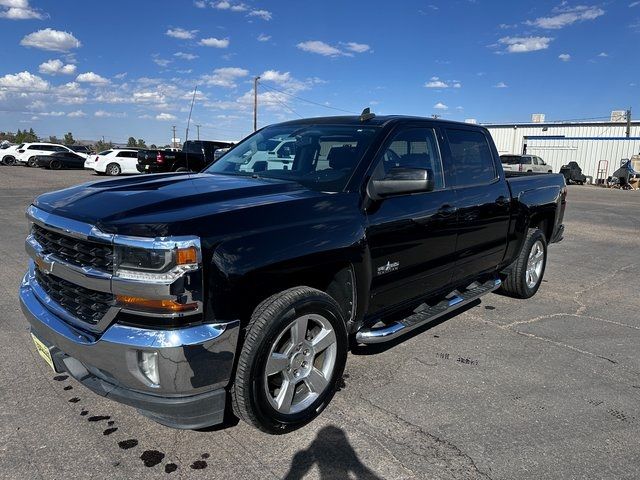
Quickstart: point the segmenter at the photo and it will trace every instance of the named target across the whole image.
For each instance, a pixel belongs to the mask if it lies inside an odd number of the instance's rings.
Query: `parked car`
[[[373,344],[392,340],[499,288],[506,294],[522,299],[536,295],[545,271],[548,245],[562,240],[566,193],[564,176],[504,172],[489,131],[478,125],[402,116],[377,117],[369,113],[361,116],[303,119],[266,127],[245,139],[201,173],[144,176],[80,185],[39,196],[26,211],[32,227],[25,246],[31,260],[20,288],[20,300],[39,353],[56,372],[65,372],[96,393],[132,406],[158,422],[178,428],[199,428],[222,422],[228,395],[235,415],[267,433],[287,433],[311,421],[327,406],[341,381],[350,343]],[[285,137],[295,141],[295,160],[291,168],[245,171],[240,168],[260,143]]]
[[[31,167],[36,167],[36,157],[50,155],[56,152],[69,152],[76,153],[68,147],[60,144],[42,143],[25,143],[17,151],[16,159],[17,163]]]
[[[12,145],[6,148],[0,150],[0,164],[11,166],[16,164],[16,158],[18,154],[18,150],[23,148],[24,144],[20,144],[18,145]]]
[[[281,170],[291,168],[295,155],[295,140],[288,138],[259,143],[255,151],[246,153],[245,163],[240,166],[240,171],[259,171],[272,169]]]
[[[185,142],[181,151],[172,150],[168,149],[164,150],[154,150],[144,149],[138,151],[138,171],[142,173],[149,173],[199,171],[215,159],[215,151],[222,148],[230,148],[233,144],[228,142],[195,140]]]
[[[552,168],[543,161],[540,157],[532,155],[501,155],[500,157],[503,168],[506,171],[533,172],[548,173],[552,173]]]
[[[42,167],[54,170],[65,169],[84,169],[85,157],[77,153],[68,151],[60,151],[52,153],[51,155],[39,155],[35,157],[35,166]]]
[[[93,155],[93,152],[89,146],[83,145],[72,145],[68,147],[73,151],[87,157]]]
[[[114,176],[125,174],[140,174],[137,168],[138,162],[137,156],[139,151],[133,149],[113,149],[101,152],[94,156],[91,156],[85,163],[85,168],[92,168],[96,173]]]

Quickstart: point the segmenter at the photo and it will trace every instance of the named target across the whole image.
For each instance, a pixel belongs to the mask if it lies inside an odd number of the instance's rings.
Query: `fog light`
[[[145,377],[154,385],[159,385],[158,358],[157,352],[138,351],[138,361],[140,370]]]

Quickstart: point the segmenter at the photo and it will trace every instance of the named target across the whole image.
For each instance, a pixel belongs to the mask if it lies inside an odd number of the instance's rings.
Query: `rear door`
[[[434,175],[434,191],[391,197],[378,202],[367,210],[367,236],[372,266],[372,275],[370,313],[374,313],[410,300],[422,297],[443,287],[450,281],[455,260],[456,229],[455,194],[449,183],[447,170],[443,165],[438,138],[439,130],[429,125],[402,126],[392,132],[376,159],[372,179],[381,178],[393,167],[428,168]]]
[[[453,169],[457,211],[457,249],[453,280],[455,282],[492,270],[502,261],[507,243],[507,234],[510,216],[510,193],[502,171],[499,167],[497,155],[484,130],[462,126],[444,127],[447,140],[446,151]]]

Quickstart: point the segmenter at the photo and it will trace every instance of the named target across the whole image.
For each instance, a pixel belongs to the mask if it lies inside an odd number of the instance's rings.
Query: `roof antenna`
[[[360,116],[360,121],[363,122],[373,119],[376,115],[373,113],[371,113],[369,106],[362,111],[362,112]]]
[[[184,145],[188,140],[189,130],[191,118],[195,100],[197,89],[197,84],[194,88],[192,100],[190,109],[189,114],[185,137],[185,142],[183,143],[183,147],[184,149]],[[185,154],[185,162],[187,170],[188,172],[189,170],[188,159],[188,148]]]

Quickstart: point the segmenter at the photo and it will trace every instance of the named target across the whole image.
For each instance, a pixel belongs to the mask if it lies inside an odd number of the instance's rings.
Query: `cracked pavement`
[[[241,424],[201,431],[170,430],[143,417],[133,409],[92,394],[70,378],[58,379],[36,353],[17,302],[17,288],[27,262],[22,243],[28,230],[23,211],[36,194],[97,178],[86,172],[37,170],[20,167],[0,167],[1,234],[0,249],[0,364],[0,478],[198,478],[334,478],[447,479],[640,478],[640,341],[640,296],[638,288],[640,261],[640,193],[598,189],[594,187],[569,187],[565,241],[550,247],[545,281],[535,298],[523,301],[492,294],[453,317],[447,317],[392,344],[359,349],[348,356],[344,386],[324,413],[312,424],[287,436],[270,437]]]

